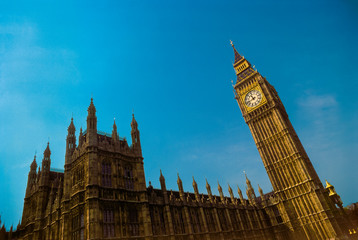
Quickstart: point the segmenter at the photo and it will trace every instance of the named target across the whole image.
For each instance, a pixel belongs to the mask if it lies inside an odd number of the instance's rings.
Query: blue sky
[[[271,191],[271,186],[249,130],[234,99],[231,83],[236,78],[232,65],[234,57],[229,41],[233,40],[237,48],[277,90],[293,124],[321,180],[327,179],[335,186],[345,205],[357,201],[358,112],[356,93],[358,78],[357,68],[358,60],[358,5],[353,1],[238,1],[155,1],[1,1],[0,6],[0,136],[2,140],[0,147],[0,214],[7,227],[17,224],[21,217],[28,171],[36,150],[39,165],[49,138],[52,155],[52,167],[63,168],[65,151],[65,140],[72,113],[78,134],[80,126],[86,127],[87,108],[92,94],[97,109],[98,129],[111,133],[115,116],[119,134],[130,139],[130,125],[132,110],[134,110],[141,134],[146,179],[159,189],[159,169],[163,171],[169,189],[177,189],[176,178],[178,171],[182,179],[185,191],[192,191],[192,175],[197,180],[200,192],[205,192],[205,177],[217,195],[217,179],[227,194],[227,184],[245,190],[244,169],[256,189],[259,183],[265,192]]]

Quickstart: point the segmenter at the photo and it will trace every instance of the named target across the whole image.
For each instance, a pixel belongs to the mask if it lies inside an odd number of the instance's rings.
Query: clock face
[[[251,108],[256,106],[261,102],[262,98],[262,93],[260,91],[256,90],[249,91],[246,95],[244,100],[246,105]]]

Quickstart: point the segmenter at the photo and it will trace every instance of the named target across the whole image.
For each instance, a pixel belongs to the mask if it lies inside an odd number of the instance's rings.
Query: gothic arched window
[[[106,238],[113,237],[115,236],[114,225],[114,213],[112,209],[106,209],[104,210],[103,211],[103,237]]]
[[[79,211],[81,212],[72,217],[72,240],[84,240],[84,216],[83,211]]]
[[[112,186],[111,181],[111,164],[108,162],[103,162],[102,165],[102,185],[105,186],[110,187]]]
[[[131,190],[135,189],[134,188],[134,183],[132,167],[128,165],[125,168],[124,179],[125,177],[125,188]]]
[[[129,207],[128,210],[128,225],[129,235],[132,236],[138,236],[139,234],[139,229],[138,214],[137,209],[134,207]]]

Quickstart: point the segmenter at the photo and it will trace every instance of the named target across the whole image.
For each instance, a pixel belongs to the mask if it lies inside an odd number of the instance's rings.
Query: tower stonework
[[[280,200],[279,208],[284,209],[286,213],[282,213],[284,223],[288,228],[291,234],[291,238],[299,240],[304,239],[335,239],[343,234],[337,221],[340,217],[338,212],[332,201],[328,197],[327,192],[324,188],[291,123],[284,107],[274,87],[263,77],[258,73],[244,57],[240,55],[232,44],[234,50],[235,56],[234,68],[237,76],[237,80],[234,86],[235,97],[241,110],[243,116],[250,129],[275,193]]]

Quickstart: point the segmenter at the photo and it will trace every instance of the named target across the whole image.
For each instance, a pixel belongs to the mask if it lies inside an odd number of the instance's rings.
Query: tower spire
[[[65,164],[69,164],[71,161],[71,157],[76,147],[76,139],[75,132],[76,130],[73,122],[73,118],[72,116],[70,124],[68,128],[68,134],[66,140],[66,151],[65,160]]]
[[[178,176],[177,181],[178,186],[181,200],[183,201],[185,200],[184,195],[184,193],[182,181],[180,178],[179,173],[176,175]]]
[[[234,65],[238,62],[243,58],[238,52],[235,47],[232,40],[230,40],[230,43],[234,51],[235,56]]]
[[[96,146],[97,144],[97,124],[96,109],[93,103],[93,98],[91,98],[91,102],[88,108],[87,125],[87,129],[86,140],[89,146]]]
[[[193,175],[193,180],[192,184],[194,191],[196,200],[199,202],[200,200],[200,198],[197,184],[194,178],[194,177]]]
[[[138,129],[138,124],[134,116],[134,112],[132,115],[131,129],[132,128],[131,132],[132,142],[132,146],[135,152],[136,152],[140,155],[142,155],[140,139],[140,133]]]
[[[247,187],[246,191],[247,195],[248,198],[251,204],[254,205],[255,203],[256,196],[253,188],[250,181],[247,176],[245,172],[245,175]]]
[[[33,161],[31,165],[31,169],[30,167],[31,171],[32,171],[36,172],[37,166],[36,158],[36,154],[35,153]]]
[[[208,179],[204,179],[206,180],[206,187],[210,202],[211,201],[212,203],[213,200],[211,188],[207,180]]]
[[[160,179],[161,189],[164,191],[166,191],[166,186],[165,179],[162,173],[162,171],[160,168],[160,176],[159,181]]]
[[[217,181],[218,185],[218,189],[221,201],[222,201],[224,204],[225,200],[222,189],[221,184],[220,186],[219,181]]]
[[[237,204],[237,202],[234,196],[233,191],[230,185],[229,184],[228,182],[228,191],[230,195],[231,201],[232,203]]]
[[[116,127],[115,117],[114,120],[112,134],[112,140],[113,142],[117,142],[119,139],[117,131],[117,125]]]
[[[44,152],[44,156],[42,162],[42,169],[40,177],[40,183],[41,185],[45,185],[49,184],[50,173],[51,159],[50,157],[51,153],[49,145],[49,141],[47,144],[47,146]]]

